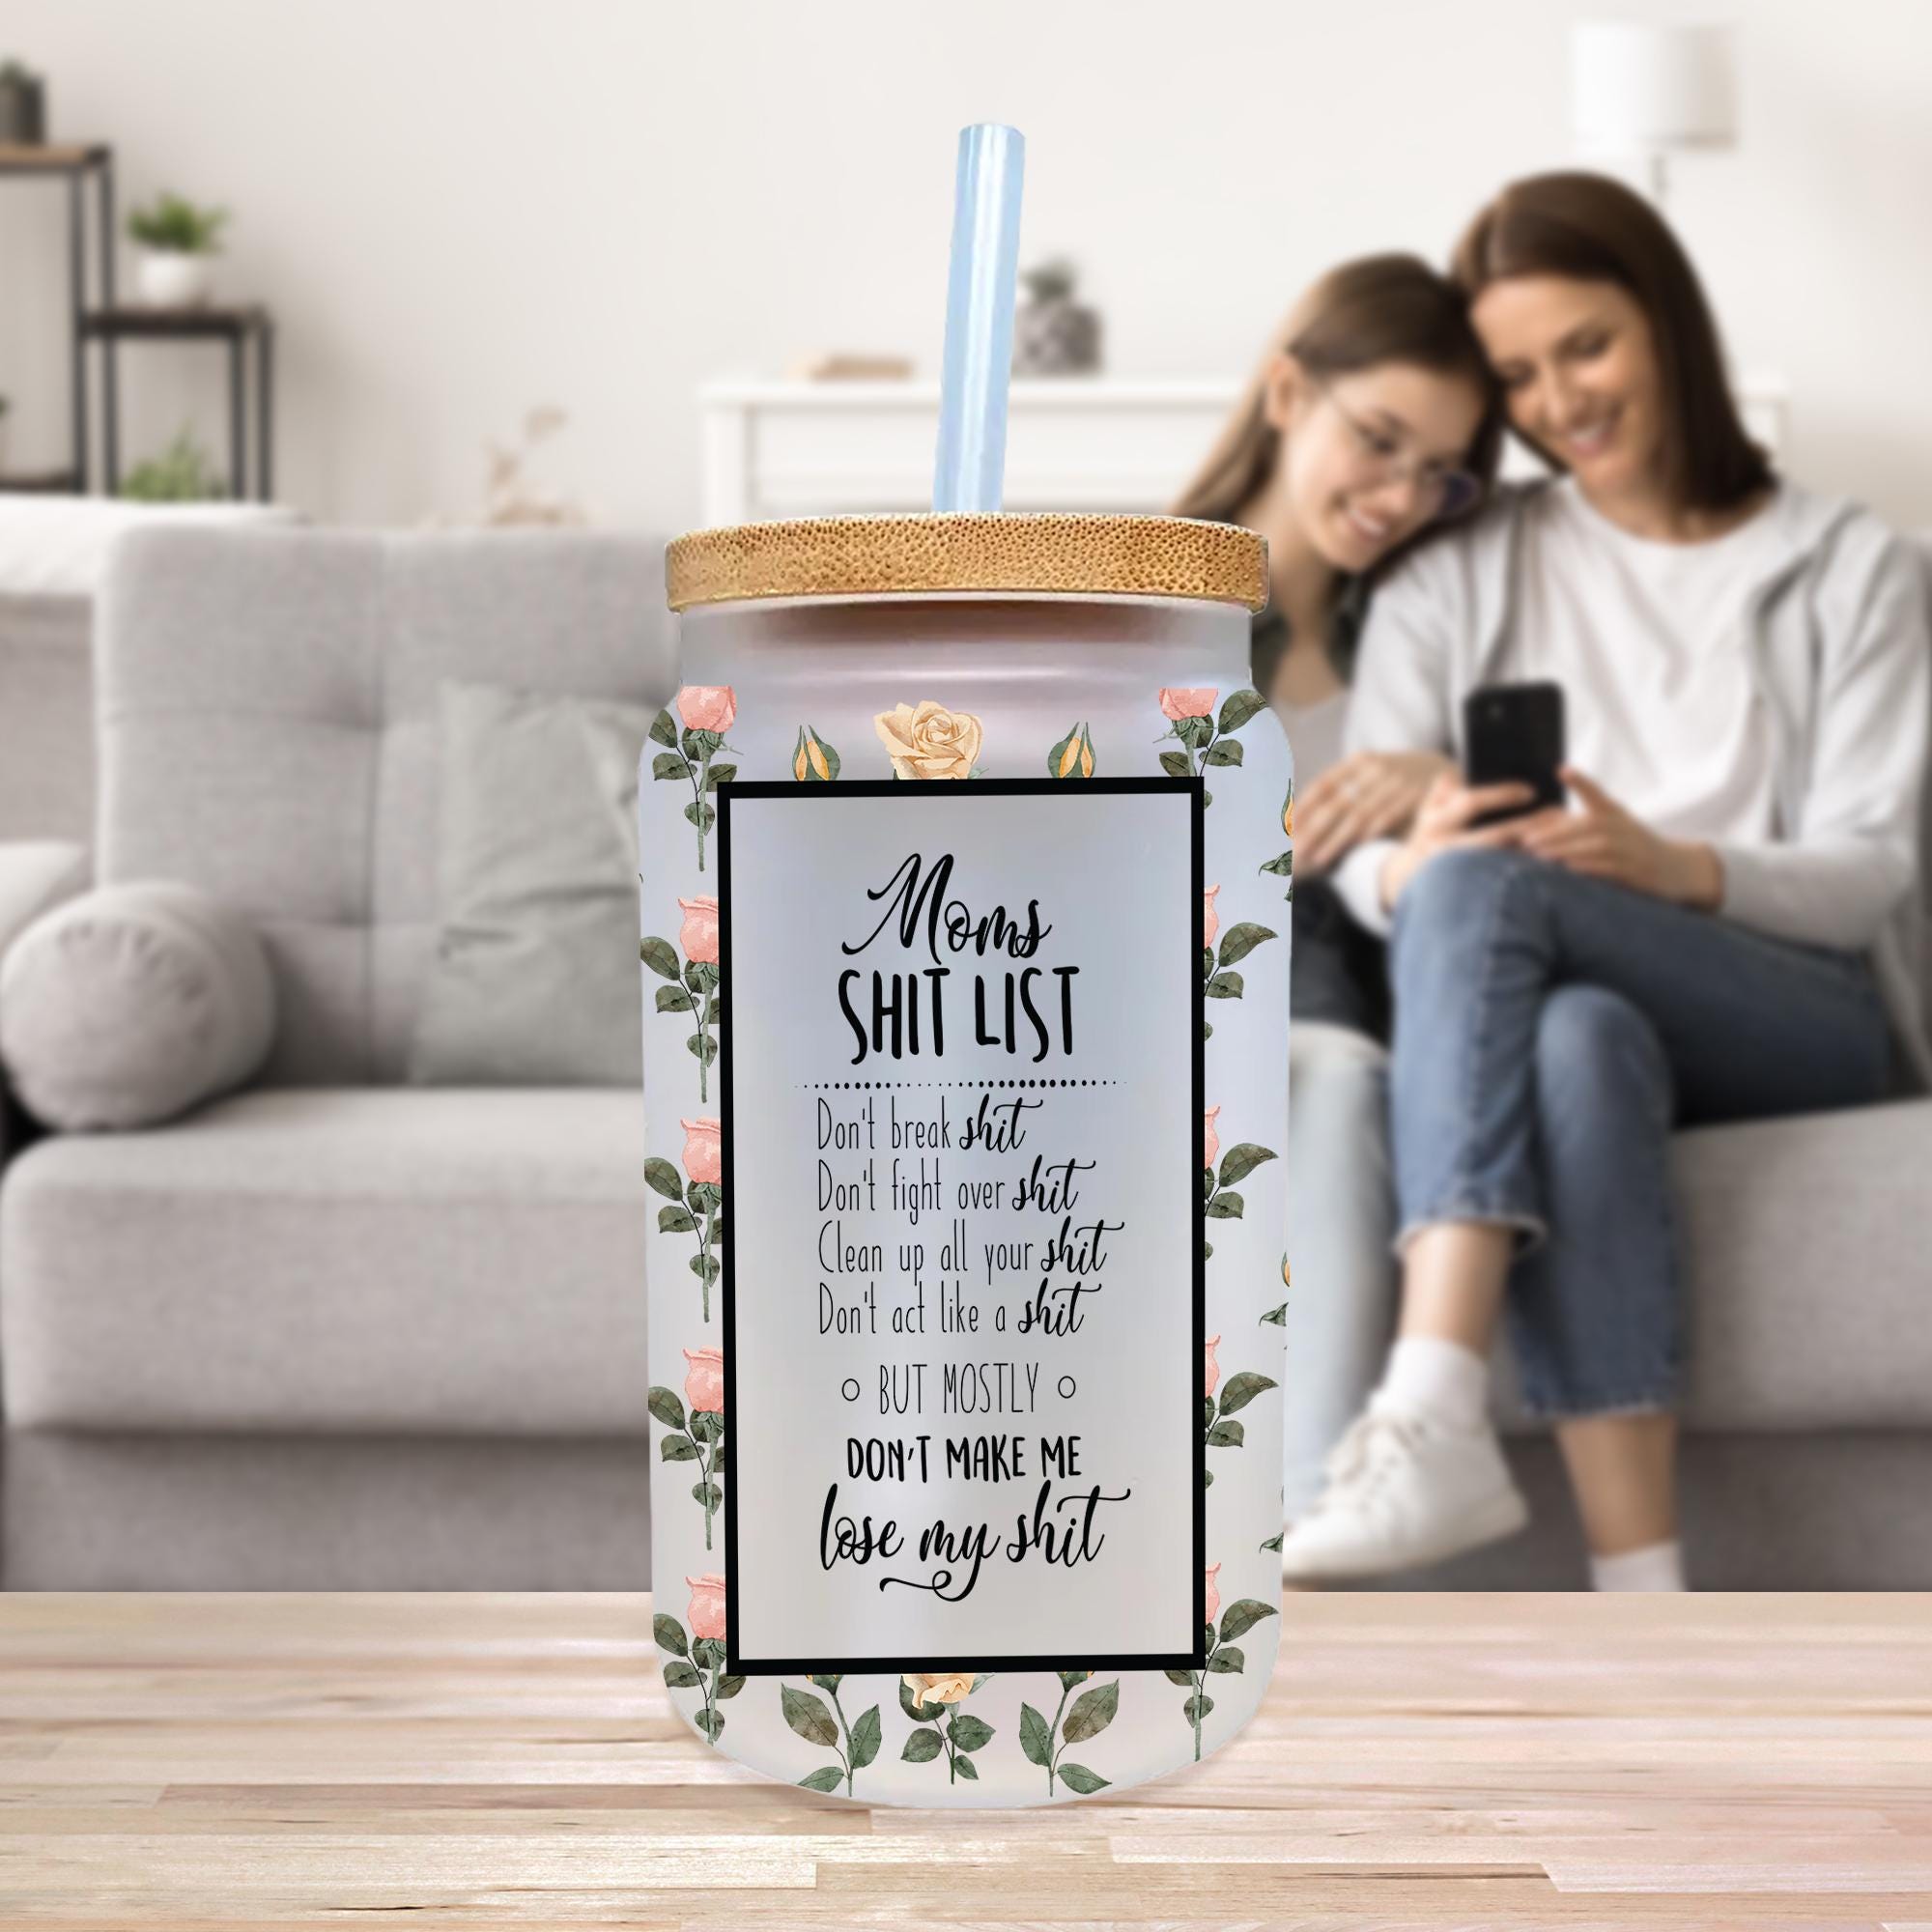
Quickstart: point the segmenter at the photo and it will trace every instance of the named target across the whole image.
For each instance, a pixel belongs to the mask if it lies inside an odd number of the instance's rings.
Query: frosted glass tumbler
[[[772,1777],[868,1803],[1004,1806],[1075,1800],[1198,1761],[1249,1719],[1267,1684],[1278,1634],[1293,764],[1281,723],[1248,685],[1249,614],[1265,597],[1264,549],[1245,530],[1166,518],[991,515],[831,519],[696,533],[670,546],[667,578],[680,624],[680,691],[655,724],[639,771],[656,1638],[672,1703],[715,1748]]]

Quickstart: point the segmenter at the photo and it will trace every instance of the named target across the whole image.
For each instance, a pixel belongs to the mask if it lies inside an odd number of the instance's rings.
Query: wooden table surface
[[[1281,1662],[1263,1712],[1244,1733],[1200,1766],[1066,1809],[948,1812],[868,1809],[757,1778],[697,1745],[667,1706],[646,1598],[611,1596],[14,1596],[0,1598],[0,1925],[119,1927],[582,1925],[781,1927],[861,1926],[1889,1927],[1932,1932],[1932,1606],[1924,1597],[1291,1597],[1284,1605]]]

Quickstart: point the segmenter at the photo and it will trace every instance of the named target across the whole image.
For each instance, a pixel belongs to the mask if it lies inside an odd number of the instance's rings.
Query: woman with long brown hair
[[[1396,1011],[1389,1094],[1403,1274],[1398,1337],[1379,1388],[1343,1440],[1321,1499],[1284,1538],[1284,1575],[1294,1580],[1365,1576],[1437,1560],[1519,1528],[1526,1517],[1488,1423],[1487,1361],[1497,1322],[1509,1320],[1529,1409],[1554,1420],[1601,1587],[1682,1588],[1673,1471],[1682,1321],[1665,1154],[1675,1125],[1860,1105],[1932,1074],[1911,959],[1918,921],[1917,827],[1927,743],[1928,656],[1923,590],[1903,547],[1868,512],[1780,480],[1739,422],[1710,310],[1689,260],[1654,208],[1610,179],[1564,173],[1515,183],[1474,220],[1454,263],[1517,432],[1555,471],[1418,554],[1380,589],[1364,637],[1349,726],[1351,746],[1460,753],[1462,699],[1486,684],[1535,679],[1561,683],[1569,724],[1568,808],[1526,812],[1527,789],[1437,780],[1406,836],[1359,845],[1342,865],[1338,886],[1364,923],[1389,934]]]
[[[1478,506],[1492,474],[1501,423],[1496,391],[1458,290],[1416,257],[1389,253],[1344,264],[1308,291],[1273,340],[1216,445],[1176,506],[1176,514],[1244,523],[1268,538],[1272,599],[1254,626],[1254,685],[1273,701],[1289,730],[1296,769],[1290,1181],[1293,1290],[1288,1309],[1296,1388],[1285,1421],[1284,1502],[1293,1517],[1319,1492],[1322,1458],[1366,1394],[1384,1346],[1395,1298],[1384,1074],[1387,999],[1383,946],[1347,917],[1325,874],[1353,839],[1403,831],[1445,759],[1433,753],[1365,752],[1345,759],[1340,751],[1349,676],[1375,576],[1392,555]]]

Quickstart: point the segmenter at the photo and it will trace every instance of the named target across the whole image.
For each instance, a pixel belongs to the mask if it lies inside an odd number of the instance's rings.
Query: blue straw
[[[964,128],[959,138],[943,380],[933,498],[936,513],[998,511],[1002,497],[1025,140],[1016,129],[992,123]]]

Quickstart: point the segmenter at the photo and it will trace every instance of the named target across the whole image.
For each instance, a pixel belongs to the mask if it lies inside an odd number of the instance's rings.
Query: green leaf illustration
[[[659,1012],[691,1011],[695,1009],[692,995],[681,986],[675,985],[666,985],[655,990],[655,1009]]]
[[[1285,1532],[1278,1532],[1271,1538],[1264,1540],[1259,1547],[1261,1550],[1272,1551],[1278,1554],[1281,1552]]]
[[[1208,1671],[1228,1674],[1237,1674],[1244,1671],[1245,1657],[1237,1645],[1223,1645],[1212,1654],[1207,1666]]]
[[[1079,1763],[1064,1762],[1058,1767],[1058,1776],[1064,1784],[1078,1795],[1090,1795],[1109,1786],[1109,1781]]]
[[[901,1758],[903,1762],[919,1763],[930,1761],[940,1755],[944,1747],[938,1730],[930,1728],[918,1728],[909,1733],[902,1749]]]
[[[898,1688],[898,1698],[902,1711],[917,1722],[932,1721],[945,1711],[945,1707],[937,1704],[927,1705],[917,1697],[901,1676]]]
[[[853,1770],[864,1768],[876,1758],[882,1742],[882,1725],[878,1705],[872,1705],[851,1726],[850,1759]]]
[[[1193,1680],[1191,1673],[1185,1670],[1177,1668],[1167,1668],[1163,1673],[1172,1684],[1192,1690]]]
[[[1207,1433],[1206,1441],[1208,1447],[1243,1446],[1244,1442],[1244,1430],[1240,1423],[1230,1420],[1222,1420],[1214,1424]]]
[[[1173,729],[1176,736],[1191,747],[1197,747],[1212,736],[1214,727],[1212,722],[1205,717],[1184,717],[1173,721]]]
[[[725,1655],[725,1646],[722,1638],[705,1637],[696,1639],[692,1646],[692,1659],[702,1668],[722,1668]]]
[[[842,1673],[833,1674],[810,1674],[807,1681],[818,1688],[835,1692],[842,1680]]]
[[[1041,1767],[1049,1766],[1052,1757],[1053,1742],[1051,1726],[1043,1715],[1029,1704],[1023,1702],[1020,1717],[1020,1741],[1023,1753],[1030,1762]]]
[[[649,1413],[668,1429],[683,1430],[686,1422],[684,1409],[676,1393],[666,1387],[654,1385],[648,1390],[647,1408]]]
[[[700,1505],[715,1510],[722,1505],[723,1495],[720,1486],[714,1483],[700,1483],[693,1486],[691,1494]]]
[[[727,762],[711,764],[706,774],[705,786],[706,791],[714,791],[718,785],[729,782],[736,778],[738,769],[737,765]]]
[[[1164,771],[1171,777],[1186,778],[1192,775],[1191,760],[1185,752],[1161,752],[1159,761]]]
[[[670,1162],[660,1157],[647,1158],[644,1167],[644,1178],[651,1188],[673,1201],[681,1201],[683,1197],[683,1185],[676,1169]]]
[[[1119,1681],[1093,1688],[1075,1701],[1062,1727],[1063,1738],[1067,1742],[1083,1742],[1110,1725],[1118,1710],[1120,1690]]]
[[[1205,757],[1205,764],[1208,766],[1237,766],[1243,763],[1243,747],[1237,739],[1220,738],[1209,747]]]
[[[1272,1378],[1251,1372],[1241,1372],[1231,1377],[1221,1389],[1220,1411],[1223,1416],[1233,1415],[1264,1391],[1278,1386]]]
[[[694,1212],[707,1212],[717,1208],[722,1203],[722,1189],[717,1182],[694,1182],[689,1189],[686,1198]]]
[[[1210,1714],[1214,1707],[1214,1700],[1204,1692],[1188,1697],[1183,1707],[1184,1714],[1190,1722],[1200,1719]]]
[[[645,937],[640,944],[640,956],[644,964],[663,978],[674,980],[679,977],[678,956],[673,948],[662,937]]]
[[[799,1786],[822,1793],[835,1792],[843,1783],[845,1775],[840,1766],[831,1765],[820,1769],[798,1780]]]
[[[1264,1314],[1260,1319],[1261,1321],[1286,1327],[1286,1301]]]
[[[1221,938],[1219,952],[1219,965],[1225,968],[1244,957],[1258,946],[1278,936],[1275,931],[1256,923],[1244,922],[1232,926]]]
[[[796,1733],[808,1741],[823,1747],[835,1747],[838,1743],[839,1730],[832,1713],[820,1698],[808,1691],[799,1690],[789,1686],[781,1686],[781,1711],[787,1724]]]
[[[668,1435],[662,1439],[660,1447],[661,1458],[665,1463],[699,1460],[699,1452],[691,1439],[682,1435]]]
[[[957,1756],[952,1764],[957,1776],[978,1782],[979,1774],[970,1757]]]
[[[689,1264],[693,1272],[697,1274],[708,1284],[716,1281],[721,1271],[721,1264],[715,1256],[698,1255],[691,1257]]]
[[[704,728],[690,727],[681,731],[679,743],[686,756],[695,765],[716,753],[723,742],[721,734]]]
[[[1274,1151],[1253,1143],[1239,1143],[1223,1154],[1219,1174],[1220,1184],[1224,1187],[1236,1183],[1256,1168],[1267,1161],[1278,1158]]]
[[[1244,983],[1242,976],[1236,972],[1221,972],[1214,975],[1208,981],[1204,990],[1207,997],[1214,999],[1239,998],[1243,995]]]
[[[1262,872],[1282,876],[1293,877],[1293,854],[1292,850],[1283,853],[1275,859],[1262,865],[1259,868]]]
[[[700,1060],[707,1066],[714,1063],[719,1053],[719,1042],[710,1036],[699,1033],[687,1037],[687,1049]]]
[[[1257,690],[1247,688],[1233,693],[1223,701],[1218,718],[1218,730],[1225,733],[1237,730],[1265,707],[1266,701]]]
[[[654,1640],[659,1647],[681,1657],[688,1655],[689,1646],[685,1632],[677,1619],[666,1613],[656,1613],[653,1619]]]
[[[682,1660],[677,1660],[666,1664],[663,1671],[664,1680],[668,1687],[674,1689],[688,1689],[701,1687],[702,1680],[697,1670],[689,1662]]]
[[[687,1233],[695,1231],[697,1223],[688,1210],[679,1206],[666,1206],[659,1210],[658,1225],[661,1233]]]
[[[691,1419],[690,1430],[693,1436],[699,1441],[709,1442],[717,1440],[723,1434],[724,1425],[722,1413],[713,1410],[694,1409]],[[836,1689],[836,1678],[832,1687]]]
[[[664,709],[657,714],[648,734],[652,741],[668,746],[675,746],[677,742],[677,727],[669,710]]]
[[[717,1699],[724,1699],[735,1696],[744,1687],[748,1679],[743,1675],[724,1675],[718,1681],[715,1695]]]
[[[690,779],[691,767],[687,760],[673,752],[665,752],[654,756],[652,763],[653,778],[658,781]]]
[[[695,801],[685,807],[683,814],[688,821],[698,827],[701,832],[708,832],[715,822],[716,814],[714,809],[708,803],[702,804]]]
[[[1056,1673],[1063,1690],[1071,1690],[1086,1681],[1093,1674],[1089,1670],[1063,1670]]]
[[[995,1733],[993,1727],[972,1713],[961,1712],[954,1716],[948,1726],[947,1734],[959,1751],[972,1752],[982,1748]]]
[[[1241,1195],[1231,1190],[1222,1190],[1208,1203],[1206,1211],[1209,1218],[1242,1218],[1244,1210],[1244,1201]]]
[[[1279,1615],[1277,1607],[1255,1599],[1243,1598],[1229,1606],[1223,1613],[1220,1631],[1220,1641],[1225,1644],[1237,1637],[1265,1617]]]
[[[693,1714],[693,1722],[714,1747],[725,1723],[724,1715],[714,1709],[700,1710]]]
[[[720,975],[718,964],[708,961],[692,961],[687,963],[684,972],[684,982],[696,993],[715,990],[719,982]]]

